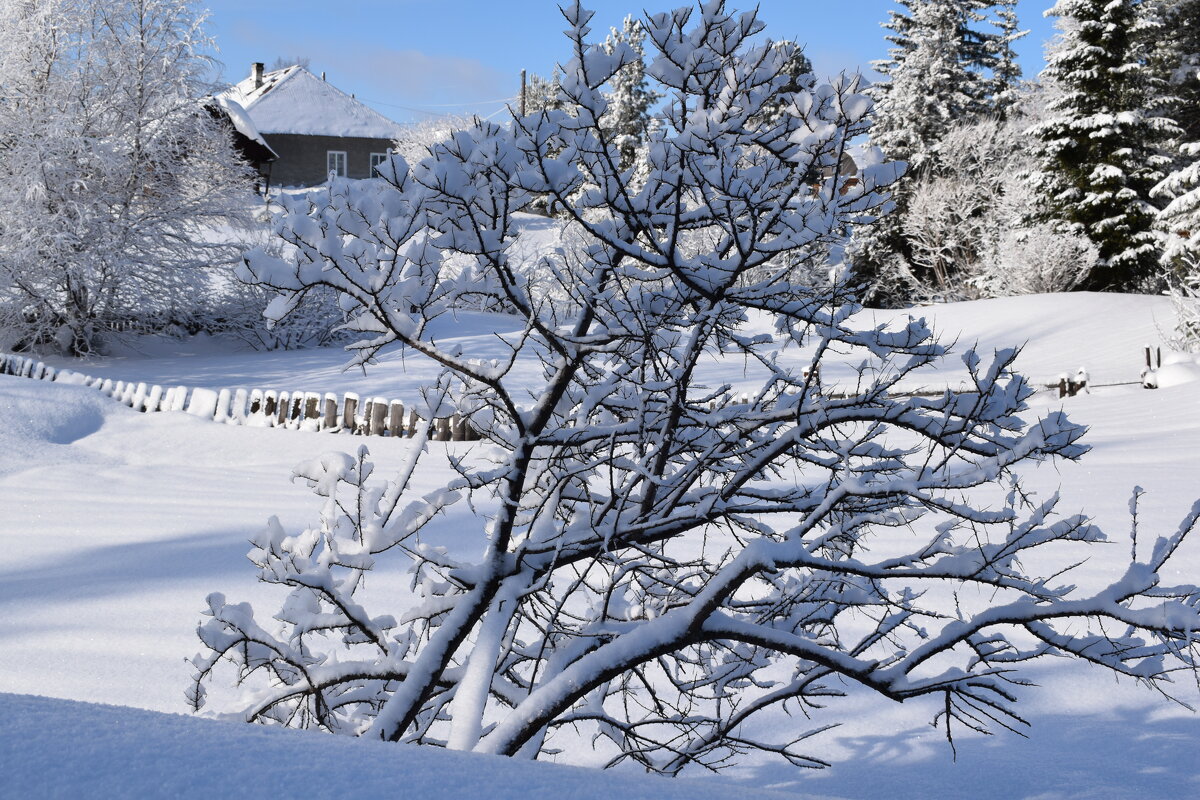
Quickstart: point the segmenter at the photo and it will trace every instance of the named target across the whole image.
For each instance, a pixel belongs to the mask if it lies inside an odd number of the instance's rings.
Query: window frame
[[[378,170],[378,166],[386,161],[390,155],[390,152],[373,152],[369,154],[369,177],[380,177]]]
[[[327,167],[326,172],[328,176],[344,178],[348,177],[348,158],[347,151],[331,150],[327,150]],[[337,165],[340,156],[340,172]]]

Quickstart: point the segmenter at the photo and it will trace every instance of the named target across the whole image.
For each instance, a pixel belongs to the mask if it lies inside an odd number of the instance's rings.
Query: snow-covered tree
[[[526,113],[535,113],[542,110],[561,109],[566,106],[561,91],[561,75],[559,69],[555,70],[550,78],[545,78],[535,73],[530,73],[527,78],[525,90],[525,107]]]
[[[1159,212],[1158,223],[1164,237],[1163,264],[1176,272],[1189,272],[1188,267],[1200,259],[1200,0],[1159,0],[1152,8],[1161,24],[1156,27],[1151,61],[1167,88],[1167,112],[1181,128],[1168,175],[1153,190],[1152,195],[1166,206]]]
[[[1200,257],[1189,253],[1181,257],[1182,264],[1172,276],[1168,289],[1176,314],[1176,335],[1171,343],[1175,348],[1200,353]]]
[[[968,33],[967,22],[973,15],[971,5],[954,0],[907,0],[911,12],[904,24],[905,35],[904,44],[894,49],[886,80],[874,89],[878,100],[872,140],[891,157],[906,160],[915,169],[921,169],[937,143],[951,126],[980,111],[978,107],[982,78],[973,68],[967,54],[982,54],[985,48]],[[900,27],[899,16],[894,16],[889,24]]]
[[[49,341],[70,352],[85,352],[97,343],[98,327],[110,319],[169,312],[187,306],[207,266],[235,261],[239,250],[227,239],[212,235],[211,228],[240,220],[250,200],[247,172],[237,159],[228,129],[201,105],[212,63],[202,17],[188,0],[21,0],[0,5],[0,317],[5,346],[32,346]]]
[[[981,0],[897,0],[902,9],[890,12],[888,40],[893,44],[888,59],[873,64],[887,78],[870,88],[878,107],[870,139],[889,156],[909,163],[909,183],[935,167],[938,145],[951,129],[993,115],[1004,115],[1015,100],[1019,73],[1010,45],[1021,36],[1010,1],[998,3]],[[908,211],[908,189],[902,184],[896,192],[897,213],[859,236],[851,253],[862,279],[878,291],[877,301],[910,299],[914,280],[919,285],[945,283],[945,276],[926,272],[914,243],[904,232]]]
[[[1135,0],[1060,0],[1046,14],[1061,18],[1059,40],[1049,53],[1042,80],[1053,85],[1048,118],[1030,131],[1038,141],[1039,163],[1033,175],[1046,209],[1040,221],[1056,222],[1061,230],[1081,232],[1097,244],[1101,259],[1084,286],[1098,290],[1153,288],[1158,277],[1159,241],[1153,230],[1156,210],[1150,203],[1150,191],[1163,177],[1161,169],[1167,160],[1156,151],[1175,131],[1174,123],[1144,108],[1151,92],[1152,75],[1145,61],[1143,24],[1147,21]]]
[[[764,121],[769,124],[777,123],[783,115],[791,113],[790,100],[794,93],[810,89],[815,80],[812,63],[798,43],[790,40],[782,40],[775,43],[775,47],[788,54],[780,73],[788,77],[786,82],[775,97],[765,104]]]
[[[624,21],[620,30],[613,28],[604,45],[606,52],[615,53],[621,43],[627,45],[633,56],[626,65],[615,73],[609,82],[606,97],[608,105],[602,118],[603,123],[616,138],[622,157],[622,166],[631,168],[643,154],[652,127],[651,114],[653,106],[662,98],[650,86],[645,74],[644,51],[645,32],[639,20],[629,15]]]
[[[1020,101],[1020,85],[1023,74],[1013,44],[1028,34],[1028,30],[1021,30],[1016,9],[1016,0],[1004,0],[993,4],[995,13],[994,23],[996,30],[988,41],[986,66],[991,76],[989,111],[1003,120]]]
[[[887,38],[893,45],[888,58],[872,65],[887,78],[870,89],[877,102],[876,120],[871,139],[893,158],[903,158],[919,169],[949,127],[999,112],[1012,104],[1021,73],[1011,45],[1026,33],[1018,29],[1013,0],[998,2],[978,0],[896,0],[904,10],[893,10],[884,26],[892,32]]]
[[[288,590],[281,609],[260,624],[254,608],[211,594],[190,699],[199,708],[226,660],[243,693],[235,712],[245,720],[532,758],[556,752],[557,740],[583,728],[601,752],[671,775],[694,764],[718,768],[755,748],[810,767],[800,743],[811,731],[759,724],[764,715],[818,713],[849,682],[901,701],[930,696],[946,731],[1015,723],[1014,669],[1043,655],[1070,654],[1159,686],[1175,666],[1194,666],[1200,589],[1168,586],[1159,573],[1200,512],[1152,547],[1135,541],[1130,567],[1109,586],[1083,591],[1028,569],[1043,546],[1085,548],[1103,537],[1085,518],[1054,516],[1055,499],[1023,492],[1015,468],[1025,462],[1081,457],[1083,430],[1057,411],[1027,426],[1029,384],[1009,371],[1015,351],[1002,351],[990,365],[968,352],[971,388],[930,399],[905,396],[896,383],[945,356],[922,319],[890,328],[855,325],[857,305],[838,281],[822,290],[792,282],[782,260],[824,257],[852,225],[880,212],[898,169],[866,157],[854,186],[833,170],[850,141],[866,133],[870,102],[839,80],[794,93],[795,114],[767,128],[760,112],[783,85],[781,51],[757,40],[760,19],[711,3],[643,19],[652,59],[646,73],[666,93],[665,126],[650,145],[648,179],[635,185],[602,118],[602,87],[630,55],[587,43],[589,11],[565,8],[573,50],[561,84],[576,113],[551,110],[457,132],[417,166],[392,157],[382,181],[336,184],[326,202],[292,207],[279,226],[297,258],[249,257],[245,276],[280,292],[270,311],[279,316],[315,287],[335,288],[359,333],[356,364],[396,342],[445,369],[425,393],[424,418],[458,409],[484,437],[478,450],[447,453],[457,478],[430,492],[421,460],[432,457],[420,432],[399,475],[375,481],[366,453],[325,455],[296,470],[323,500],[319,523],[294,533],[273,519],[251,550],[262,579]],[[551,194],[570,216],[578,247],[562,247],[555,273],[570,304],[550,304],[511,256],[514,212],[536,194]],[[485,360],[433,335],[429,324],[469,292],[501,296],[523,322],[501,360]],[[822,385],[818,369],[835,350],[865,365],[843,385]],[[735,358],[741,387],[711,360]],[[397,584],[405,567],[415,598],[399,600]]]

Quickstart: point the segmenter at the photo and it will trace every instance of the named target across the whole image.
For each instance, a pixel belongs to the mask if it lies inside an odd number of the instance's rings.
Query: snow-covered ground
[[[810,752],[835,764],[817,773],[753,760],[726,775],[743,785],[679,784],[482,758],[148,713],[185,711],[184,696],[203,598],[211,591],[254,602],[275,596],[245,560],[247,541],[273,513],[289,528],[311,522],[317,509],[307,489],[288,481],[293,465],[327,450],[353,448],[359,440],[329,434],[217,425],[181,414],[138,414],[85,387],[0,376],[0,693],[0,746],[0,797],[75,794],[144,796],[273,793],[336,794],[351,779],[359,796],[472,797],[677,797],[762,796],[767,788],[801,797],[1115,798],[1200,796],[1200,717],[1156,695],[1073,662],[1049,661],[1028,673],[1040,686],[1021,691],[1029,739],[1010,734],[960,739],[956,762],[941,733],[929,727],[933,702],[899,705],[857,691],[831,704],[828,720],[845,724],[813,740]],[[1074,578],[1081,583],[1110,576],[1127,554],[1128,499],[1134,484],[1147,489],[1140,525],[1150,535],[1176,524],[1200,494],[1200,382],[1181,380],[1154,392],[1126,385],[1060,401],[1047,391],[1033,400],[1038,409],[1064,407],[1089,427],[1093,451],[1080,462],[1041,469],[1032,479],[1041,492],[1062,486],[1064,511],[1086,510],[1108,531],[1115,544],[1096,550]],[[1084,366],[1097,384],[1137,381],[1145,344],[1157,344],[1171,324],[1170,304],[1161,298],[1076,294],[983,301],[920,310],[945,336],[991,348],[1026,342],[1019,366],[1041,382]],[[165,384],[344,392],[403,398],[429,371],[420,361],[392,352],[364,376],[339,370],[347,355],[335,349],[285,353],[228,353],[218,343],[193,342],[71,367],[95,375]],[[444,333],[485,354],[507,321],[466,314]],[[383,475],[399,464],[410,442],[374,438],[371,452]],[[1175,568],[1188,583],[1200,572],[1199,540],[1190,542]],[[741,365],[713,362],[713,379],[739,381]],[[954,359],[926,379],[931,386],[960,378]],[[446,474],[432,458],[418,488],[434,488]],[[561,760],[590,764],[586,741]],[[1200,693],[1184,681],[1179,696],[1200,703]],[[463,450],[472,443],[436,443],[435,448]],[[897,312],[864,312],[882,321]]]

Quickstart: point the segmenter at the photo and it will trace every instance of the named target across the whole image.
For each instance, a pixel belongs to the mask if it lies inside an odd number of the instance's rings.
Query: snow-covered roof
[[[241,104],[231,98],[226,94],[214,96],[213,102],[223,110],[238,133],[263,147],[277,158],[278,154],[270,147],[257,129],[249,114]]]
[[[264,134],[292,134],[395,139],[400,135],[402,127],[299,65],[263,74],[261,86],[256,87],[253,75],[235,85],[221,95],[244,108],[256,129]]]

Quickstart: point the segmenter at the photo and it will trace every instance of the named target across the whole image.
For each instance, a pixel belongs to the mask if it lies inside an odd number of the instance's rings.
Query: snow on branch
[[[946,730],[1019,726],[1013,683],[1022,663],[1051,653],[1082,657],[1156,684],[1194,663],[1200,589],[1162,586],[1157,574],[1196,518],[1111,586],[1088,594],[1029,567],[1052,547],[1084,551],[1105,536],[1085,518],[1056,516],[1057,498],[1035,500],[1020,484],[1023,464],[1084,456],[1083,429],[1059,413],[1031,419],[1028,382],[1010,371],[1017,351],[965,356],[972,385],[929,399],[894,392],[898,381],[946,356],[922,319],[889,329],[852,325],[858,305],[846,285],[805,283],[803,266],[825,266],[856,225],[881,213],[898,170],[877,164],[853,186],[834,169],[847,143],[867,130],[870,105],[851,82],[805,83],[785,94],[791,114],[760,114],[785,88],[773,75],[790,53],[754,40],[762,28],[755,13],[734,15],[717,1],[644,20],[651,75],[668,99],[642,174],[622,167],[619,145],[604,129],[602,84],[624,60],[587,44],[587,13],[575,4],[566,11],[574,55],[560,85],[578,109],[542,109],[502,126],[483,122],[454,133],[413,166],[394,156],[383,181],[333,185],[325,200],[290,209],[278,231],[296,249],[293,261],[252,255],[245,276],[279,291],[284,305],[319,286],[335,289],[359,334],[356,363],[393,344],[443,366],[437,397],[469,417],[485,442],[450,460],[455,474],[432,494],[413,481],[422,447],[393,481],[373,478],[367,455],[327,457],[297,471],[321,500],[319,521],[298,533],[271,522],[250,553],[263,579],[288,591],[271,631],[246,606],[210,596],[190,699],[199,709],[207,686],[231,680],[247,692],[232,708],[241,719],[533,758],[555,752],[559,738],[589,733],[606,757],[672,775],[694,764],[717,769],[756,749],[805,767],[824,763],[803,753],[804,730],[776,739],[764,719],[830,705],[845,680],[898,700],[937,695]],[[511,358],[483,362],[429,324],[483,296],[522,321],[501,339]],[[548,196],[570,220],[551,269],[534,279],[514,250],[515,213]],[[857,355],[863,365],[854,386],[836,397],[823,394],[819,366],[832,350]],[[711,363],[729,363],[758,388],[746,394],[711,376]],[[374,586],[408,578],[411,599]]]

